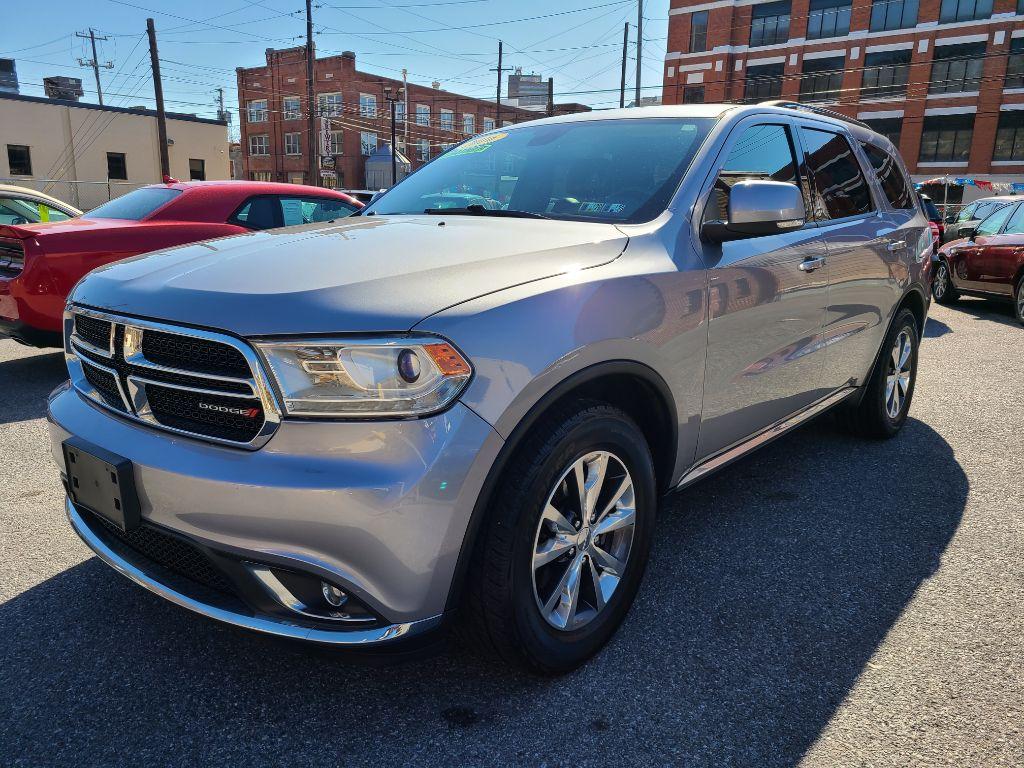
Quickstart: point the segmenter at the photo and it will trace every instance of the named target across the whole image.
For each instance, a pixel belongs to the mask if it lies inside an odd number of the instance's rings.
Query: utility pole
[[[643,31],[643,0],[638,0],[637,48],[636,71],[635,98],[635,106],[640,108],[641,104],[642,55]]]
[[[152,71],[156,104],[159,148],[162,180],[166,183],[170,176],[170,166],[162,84],[154,21],[152,18],[147,18],[147,30],[149,41]]]
[[[491,69],[497,73],[496,117],[495,123],[497,128],[501,128],[501,99],[503,64],[503,43],[499,40],[498,55],[498,65],[496,70]]]
[[[384,85],[383,90],[384,98],[388,101],[390,109],[391,127],[391,162],[392,178],[391,187],[397,183],[397,148],[396,144],[397,138],[396,119],[397,103],[401,100],[406,98],[405,87],[399,88],[397,94],[391,85]]]
[[[306,69],[307,91],[308,152],[309,162],[309,185],[319,186],[318,166],[319,144],[317,140],[314,95],[314,55],[312,9],[312,0],[306,0],[305,6],[306,12]]]
[[[101,65],[98,60],[96,45],[96,40],[105,41],[109,39],[105,36],[97,37],[93,29],[89,27],[88,34],[76,32],[75,36],[83,39],[88,38],[91,44],[92,60],[78,59],[79,66],[90,67],[94,70],[98,99],[100,105],[104,104],[99,70],[101,66],[107,69],[113,69],[113,62],[108,61]]]
[[[630,25],[627,21],[625,24],[623,42],[621,70],[620,97],[620,108],[624,108],[625,104],[625,93],[628,52],[629,30]]]
[[[553,117],[555,114],[554,98],[553,77],[548,77],[548,96],[547,113],[549,117]]]
[[[403,120],[403,130],[406,147],[408,145],[409,129],[409,123],[408,92],[407,69],[403,67],[402,72],[404,101]]]

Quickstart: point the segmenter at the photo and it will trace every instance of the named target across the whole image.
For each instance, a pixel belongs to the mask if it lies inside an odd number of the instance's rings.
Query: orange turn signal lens
[[[425,344],[423,348],[437,366],[441,373],[447,376],[469,375],[471,371],[470,366],[460,354],[448,343]]]

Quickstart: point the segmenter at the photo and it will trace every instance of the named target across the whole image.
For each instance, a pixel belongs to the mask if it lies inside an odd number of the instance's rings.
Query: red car
[[[68,293],[85,274],[102,265],[150,251],[218,237],[299,224],[327,221],[348,216],[363,207],[362,203],[343,193],[323,188],[281,183],[226,181],[159,184],[143,187],[102,205],[77,218],[59,222],[0,226],[0,338],[8,337],[33,346],[62,346],[62,315]]]
[[[963,295],[1012,300],[1017,320],[1024,324],[1024,203],[1015,203],[1004,207],[991,214],[973,229],[961,230],[967,237],[947,243],[939,251],[933,277],[932,292],[936,301],[942,304],[951,304]]]

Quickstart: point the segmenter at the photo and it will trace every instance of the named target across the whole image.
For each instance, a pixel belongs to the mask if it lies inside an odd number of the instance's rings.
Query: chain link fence
[[[17,177],[12,178],[0,177],[0,183],[32,189],[50,195],[84,211],[86,211],[144,185],[125,181],[84,181],[57,179],[44,179]]]

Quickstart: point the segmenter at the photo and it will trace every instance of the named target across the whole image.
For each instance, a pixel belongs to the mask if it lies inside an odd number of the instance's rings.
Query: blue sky
[[[439,80],[444,88],[469,95],[494,98],[497,40],[505,41],[505,64],[555,78],[556,101],[579,101],[597,107],[617,106],[623,22],[636,23],[637,0],[318,0],[314,1],[315,38],[320,56],[349,49],[356,52],[359,69],[396,77],[405,66],[413,83]],[[91,69],[78,67],[77,58],[89,58],[88,41],[74,36],[91,26],[109,39],[99,45],[99,60],[113,62],[113,68],[101,70],[106,103],[120,106],[153,105],[145,29],[147,16],[155,19],[168,110],[215,116],[215,88],[224,87],[226,107],[237,109],[234,67],[263,64],[265,48],[294,46],[305,42],[304,0],[182,0],[173,3],[154,0],[50,0],[36,12],[30,3],[14,3],[0,32],[0,56],[16,58],[22,93],[41,95],[44,75],[82,77],[87,101],[97,100]],[[668,0],[644,0],[644,95],[659,94],[666,41]],[[630,62],[629,89],[633,88],[635,63]]]

